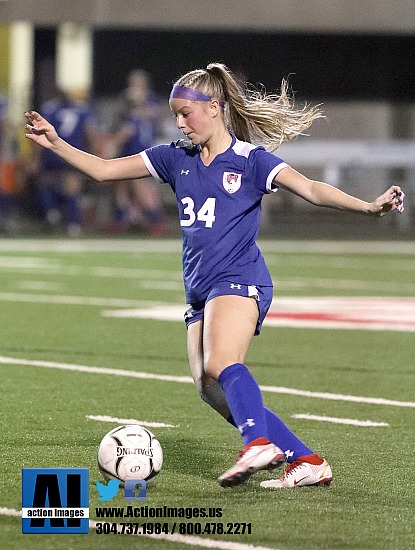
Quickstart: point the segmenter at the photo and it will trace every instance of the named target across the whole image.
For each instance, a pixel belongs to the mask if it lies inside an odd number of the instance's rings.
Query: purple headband
[[[211,98],[191,88],[179,85],[174,85],[170,95],[170,99],[187,99],[193,101],[201,101],[205,102],[207,101],[211,102]]]

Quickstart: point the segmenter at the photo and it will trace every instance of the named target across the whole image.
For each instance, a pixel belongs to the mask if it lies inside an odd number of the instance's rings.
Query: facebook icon
[[[146,480],[126,480],[124,483],[124,497],[126,501],[132,501],[137,500],[142,501],[146,499]]]

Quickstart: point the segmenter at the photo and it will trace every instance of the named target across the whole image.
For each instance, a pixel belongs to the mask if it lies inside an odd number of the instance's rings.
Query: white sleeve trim
[[[143,151],[139,153],[142,157],[146,166],[146,167],[152,176],[154,178],[155,178],[158,182],[163,183],[163,181],[158,174],[154,168],[148,156],[145,151]]]
[[[277,186],[273,186],[273,181],[276,175],[284,168],[289,166],[287,163],[283,162],[279,164],[269,173],[266,184],[266,189],[267,193],[270,193],[278,191],[279,187]]]

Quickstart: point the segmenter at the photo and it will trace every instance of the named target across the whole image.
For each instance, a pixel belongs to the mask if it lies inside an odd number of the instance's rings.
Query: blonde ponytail
[[[325,117],[318,108],[306,105],[301,109],[295,109],[291,95],[290,97],[287,80],[283,80],[279,94],[268,94],[264,91],[249,87],[242,87],[236,78],[226,66],[220,63],[211,63],[205,68],[189,72],[178,80],[176,84],[194,89],[213,99],[217,99],[221,102],[225,102],[225,118],[230,130],[238,139],[256,144],[261,144],[271,151],[275,151],[282,143],[291,141],[306,131],[316,119]]]

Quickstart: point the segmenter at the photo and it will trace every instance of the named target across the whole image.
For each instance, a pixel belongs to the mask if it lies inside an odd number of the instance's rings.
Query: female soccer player
[[[271,150],[301,134],[321,113],[315,108],[294,109],[284,81],[280,96],[242,89],[230,71],[223,64],[211,63],[206,69],[191,71],[176,81],[170,96],[170,106],[175,115],[177,126],[187,138],[170,145],[159,145],[125,158],[102,159],[73,148],[60,138],[51,124],[34,111],[27,112],[26,137],[55,152],[60,158],[98,182],[153,177],[170,185],[177,199],[183,236],[183,264],[186,298],[190,306],[186,313],[188,355],[192,374],[201,397],[240,431],[244,442],[243,451],[234,465],[219,477],[221,487],[237,486],[259,470],[271,470],[287,463],[283,475],[277,480],[261,482],[264,487],[287,487],[330,484],[332,472],[328,462],[299,440],[275,414],[264,406],[258,384],[243,363],[254,334],[258,334],[272,300],[273,291],[271,277],[256,242],[262,195],[283,188],[316,205],[378,216],[394,211],[403,212],[403,191],[395,184],[371,203],[357,199],[327,184],[309,180],[255,142],[262,142]]]

